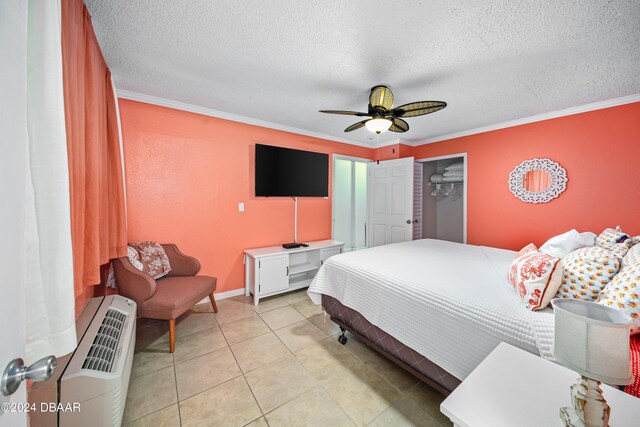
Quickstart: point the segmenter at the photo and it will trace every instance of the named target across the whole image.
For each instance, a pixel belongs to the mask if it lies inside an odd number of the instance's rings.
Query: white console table
[[[301,247],[293,249],[286,249],[280,246],[244,250],[245,276],[245,296],[254,295],[254,302],[256,306],[262,298],[307,287],[325,260],[334,255],[341,253],[344,243],[333,240],[322,240],[324,241],[307,242],[308,247]]]

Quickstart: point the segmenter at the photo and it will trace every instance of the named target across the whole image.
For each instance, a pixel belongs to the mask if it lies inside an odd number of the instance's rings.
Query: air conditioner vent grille
[[[112,365],[116,352],[120,336],[124,327],[127,315],[112,308],[108,309],[84,362],[82,368],[96,371],[107,372],[111,372]]]

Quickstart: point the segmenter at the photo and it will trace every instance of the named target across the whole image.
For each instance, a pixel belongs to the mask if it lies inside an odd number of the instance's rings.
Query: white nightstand
[[[560,407],[571,406],[569,387],[575,383],[579,375],[571,370],[505,343],[501,343],[463,382],[441,405],[441,411],[458,427],[497,427],[501,426],[516,427],[550,427],[563,425],[559,413]],[[603,393],[611,409],[610,426],[615,427],[640,427],[640,399],[603,384]]]

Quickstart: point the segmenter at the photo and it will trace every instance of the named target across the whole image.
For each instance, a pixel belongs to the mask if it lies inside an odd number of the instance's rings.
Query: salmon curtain
[[[100,284],[100,267],[111,259],[127,255],[124,191],[116,103],[110,74],[103,57],[94,32],[90,16],[82,0],[62,0],[62,43],[65,111],[70,182],[71,224],[74,265],[74,283],[76,299],[76,314],[80,313],[89,298],[93,297],[93,286]]]

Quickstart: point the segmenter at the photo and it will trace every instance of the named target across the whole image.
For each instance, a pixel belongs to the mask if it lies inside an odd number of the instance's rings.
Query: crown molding
[[[537,122],[572,115],[638,102],[640,102],[640,94],[635,94],[627,96],[583,105],[541,114],[519,119],[481,127],[463,131],[446,134],[424,139],[402,141],[405,145],[418,146],[471,135]]]
[[[376,148],[374,145],[348,139],[336,137],[328,134],[306,130],[276,123],[261,120],[225,112],[204,107],[163,98],[119,89],[117,92],[118,97],[121,98],[180,110],[223,119],[266,128],[317,138],[328,140],[341,143],[360,146],[368,148]]]
[[[471,135],[493,131],[551,119],[633,103],[640,102],[640,94],[636,94],[618,98],[588,104],[514,120],[457,132],[446,134],[424,139],[406,140],[397,138],[384,142],[370,144],[349,139],[336,137],[328,134],[306,130],[289,126],[225,112],[195,105],[125,90],[116,90],[119,98],[127,99],[199,114],[291,133],[374,149],[402,143],[413,147]]]

